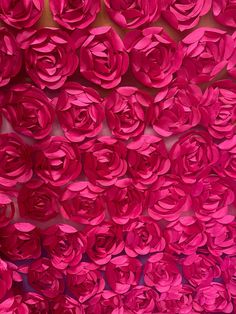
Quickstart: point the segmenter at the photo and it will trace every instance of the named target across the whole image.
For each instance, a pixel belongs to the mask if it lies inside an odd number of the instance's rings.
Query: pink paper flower
[[[197,293],[194,300],[193,304],[193,308],[198,312],[207,312],[214,313],[212,312],[228,313],[232,313],[233,307],[230,296],[225,287],[222,283],[212,282],[211,284],[201,287],[201,286],[197,289]]]
[[[54,112],[50,103],[50,101],[43,91],[29,84],[19,84],[10,88],[7,94],[5,103],[3,105],[3,112],[5,116],[15,131],[23,135],[28,136],[35,139],[41,139],[45,137],[50,133],[52,129],[52,125],[54,117]]]
[[[166,9],[162,11],[162,15],[171,26],[176,29],[183,31],[190,29],[196,26],[199,22],[201,17],[207,14],[211,8],[212,0],[192,0],[187,2],[183,2],[179,0],[171,0],[169,5]]]
[[[211,283],[213,279],[219,278],[221,275],[221,269],[219,264],[219,260],[218,260],[213,256],[209,254],[197,254],[193,254],[188,256],[184,258],[182,262],[183,272],[184,278],[187,279],[190,284],[195,287],[198,286],[202,286]]]
[[[158,253],[151,256],[146,263],[144,269],[144,281],[146,285],[150,287],[154,287],[160,293],[177,293],[181,289],[182,285],[182,277],[178,268],[176,264],[176,259],[170,255],[161,253]]]
[[[55,21],[61,26],[67,29],[72,30],[79,28],[79,29],[83,29],[89,26],[95,19],[101,8],[100,0],[88,0],[82,1],[67,0],[63,1],[57,0],[50,0],[49,2],[54,21]]]
[[[182,135],[176,143],[172,147],[170,152],[170,156],[172,169],[172,173],[179,175],[183,182],[187,184],[191,184],[196,182],[197,178],[201,176],[210,172],[212,166],[218,162],[219,158],[219,153],[217,148],[214,144],[211,138],[208,133],[201,131],[196,131]]]
[[[23,185],[19,191],[17,199],[19,211],[22,218],[31,219],[39,221],[47,221],[57,216],[60,210],[60,206],[59,199],[60,191],[56,188],[53,187],[46,184],[40,179],[33,179],[27,183],[28,184]]]
[[[232,37],[234,41],[234,50],[232,55],[229,61],[228,67],[227,68],[229,75],[233,76],[231,77],[235,79],[236,79],[236,30],[232,35]]]
[[[124,44],[130,55],[131,69],[136,79],[146,86],[151,87],[159,88],[167,86],[172,80],[174,74],[181,66],[183,54],[181,45],[175,43],[165,32],[161,27],[150,27],[143,30],[136,30],[127,34],[124,40]]]
[[[218,144],[218,146],[220,150],[220,157],[219,162],[214,168],[218,175],[222,177],[228,177],[234,179],[236,178],[236,152],[235,148],[236,144],[236,135],[235,135],[230,139],[228,139]]]
[[[190,255],[196,252],[199,247],[203,247],[207,241],[207,237],[205,232],[204,225],[198,222],[196,218],[189,216],[180,217],[179,221],[169,223],[165,230],[165,237],[168,248],[178,254],[182,253],[186,255]]]
[[[77,68],[78,64],[78,59],[73,41],[67,33],[57,28],[45,28],[47,27],[37,30],[28,30],[18,33],[17,40],[24,51],[25,61],[25,67],[28,74],[35,84],[37,84],[42,90],[46,87],[53,90],[61,87],[67,79],[67,77],[73,74]]]
[[[203,98],[201,102],[200,108],[202,115],[202,125],[206,127],[211,135],[213,137],[217,139],[231,138],[235,133],[236,129],[235,125],[236,123],[236,110],[235,106],[236,98],[236,84],[229,80],[225,80],[214,83],[213,87],[209,87],[205,92]]]
[[[68,267],[75,267],[81,262],[82,256],[85,251],[86,245],[86,241],[84,236],[80,233],[73,227],[69,225],[63,224],[55,224],[42,231],[42,245],[48,254],[51,260],[52,265],[57,269],[65,270]]]
[[[91,88],[85,87],[78,83],[72,82],[67,82],[64,86],[56,102],[56,110],[59,122],[61,127],[64,132],[66,138],[72,142],[79,142],[84,140],[88,138],[93,138],[100,132],[102,128],[102,124],[104,117],[104,108],[102,104],[101,105],[102,100],[100,96],[97,91]]]
[[[221,264],[222,274],[227,289],[232,298],[236,299],[236,257],[228,257],[226,256]]]
[[[8,84],[10,80],[18,74],[21,68],[22,62],[22,55],[14,36],[8,30],[4,28],[0,28],[0,65],[1,69],[0,78],[0,87]],[[9,1],[5,1],[3,2],[8,2]]]
[[[6,299],[0,303],[0,313],[2,314],[6,314],[19,313],[26,314],[30,313],[29,310],[29,309],[25,303],[24,304],[23,298],[22,296],[17,294],[17,295],[10,296]]]
[[[122,77],[127,71],[129,62],[129,58],[122,41],[118,34],[109,26],[103,26],[88,30],[85,32],[75,32],[74,37],[77,44],[80,48],[80,73],[88,80],[100,86],[105,89],[110,89],[116,87],[120,82]]]
[[[166,137],[183,132],[197,125],[200,121],[201,116],[199,109],[199,104],[201,100],[202,94],[201,89],[197,86],[192,84],[180,83],[177,81],[163,89],[158,92],[154,100],[154,106],[151,106],[149,110],[149,120],[154,130],[157,134],[161,136]]]
[[[179,177],[172,175],[166,175],[159,178],[154,186],[149,190],[148,197],[148,215],[155,220],[159,220],[164,219],[168,221],[172,221],[176,220],[180,217],[182,213],[190,211],[192,207],[192,202],[188,187],[182,183]]]
[[[116,0],[115,2],[111,0],[105,0],[104,2],[108,13],[112,20],[116,23],[121,27],[127,29],[135,29],[151,23],[155,21],[159,18],[160,14],[163,4],[157,0],[150,0],[152,1],[144,0],[145,1],[133,0],[129,1],[123,0]]]
[[[20,0],[16,1],[12,0],[2,0],[0,4],[0,20],[1,20],[5,23],[13,27],[18,29],[27,28],[32,26],[40,19],[44,6],[44,1],[42,0]]]
[[[62,206],[61,210],[62,216],[78,223],[92,225],[98,225],[104,220],[105,216],[105,202],[104,191],[102,188],[93,185],[85,181],[75,182],[68,185],[62,197],[61,202]]]
[[[106,201],[108,210],[110,214],[112,220],[117,224],[124,225],[130,220],[139,217],[143,210],[144,204],[144,193],[135,188],[133,184],[132,180],[127,178],[128,179],[122,179],[117,181],[116,184],[109,189],[106,194]]]
[[[149,187],[154,183],[155,183],[159,176],[167,173],[170,168],[170,161],[168,158],[168,153],[166,149],[165,145],[161,138],[153,135],[144,134],[139,138],[133,141],[128,143],[127,147],[128,151],[127,156],[128,172],[132,177],[137,188],[141,189],[145,189]]]
[[[26,305],[28,308],[29,312],[26,313],[38,313],[45,314],[49,313],[49,304],[45,297],[37,293],[33,292],[27,292],[27,293],[23,295],[23,300]]]
[[[83,262],[74,269],[68,271],[67,278],[67,284],[69,289],[80,303],[83,303],[95,295],[100,293],[104,290],[105,282],[100,271],[99,271],[97,266],[91,263]]]
[[[36,174],[46,183],[49,183],[54,186],[60,186],[68,183],[72,180],[76,179],[79,175],[81,171],[80,153],[77,146],[74,146],[63,137],[53,136],[48,139],[34,146],[35,154],[34,153],[35,162],[34,166]]]
[[[109,290],[105,290],[100,294],[98,294],[93,297],[87,301],[84,305],[85,305],[85,313],[88,314],[94,314],[94,311],[96,314],[100,314],[107,313],[114,314],[118,313],[121,314],[125,314],[122,300],[121,296]]]
[[[116,183],[117,180],[125,175],[127,170],[126,155],[126,148],[123,142],[117,140],[111,137],[105,136],[99,138],[95,140],[92,140],[80,146],[81,149],[84,150],[84,171],[89,181],[95,185],[98,185],[103,187],[110,186]]]
[[[46,258],[40,258],[29,265],[27,277],[28,277],[28,281],[32,288],[39,292],[44,296],[51,299],[56,297],[64,292],[64,281],[62,273],[52,266],[50,259]]]
[[[60,314],[64,313],[73,314],[85,314],[83,307],[78,301],[73,298],[69,297],[71,296],[64,295],[60,295],[51,302],[51,304],[50,309],[52,314]]]
[[[25,222],[16,222],[18,223],[11,224],[5,227],[0,229],[0,249],[1,253],[5,255],[9,259],[15,261],[19,261],[29,259],[33,259],[38,258],[41,254],[40,236],[39,229],[35,225]]]
[[[141,216],[140,218],[130,222],[126,225],[124,229],[125,241],[125,251],[127,255],[131,257],[135,257],[139,255],[144,255],[157,252],[160,252],[164,250],[166,242],[158,225],[156,222],[147,217]]]
[[[103,223],[98,226],[85,229],[85,233],[87,238],[87,251],[86,251],[88,255],[92,261],[99,265],[105,265],[111,260],[112,256],[119,254],[123,250],[124,246],[122,231],[121,227],[114,224],[108,223]]]
[[[135,286],[137,286],[141,277],[142,269],[142,264],[138,259],[132,258],[126,255],[120,255],[120,256],[112,258],[106,266],[106,278],[107,282],[113,291],[121,295],[125,293],[129,290]]]
[[[152,102],[152,98],[146,93],[134,87],[127,86],[125,87],[120,87],[115,90],[106,98],[104,103],[106,110],[106,116],[108,125],[111,130],[113,135],[118,138],[122,139],[127,140],[131,138],[142,134],[146,126],[147,119],[146,115],[147,109],[151,106]]]
[[[0,228],[1,228],[9,224],[13,218],[15,213],[15,208],[14,199],[16,195],[15,191],[0,189]]]
[[[235,28],[236,26],[236,4],[234,0],[213,0],[213,14],[217,22],[223,25],[228,26]]]
[[[1,259],[0,260],[0,284],[1,288],[0,293],[0,300],[4,299],[4,298],[9,290],[12,288],[13,278],[13,272],[9,264],[5,261]]]
[[[223,69],[229,65],[229,61],[234,49],[234,44],[232,36],[231,36],[224,31],[219,29],[213,28],[206,28],[202,27],[195,30],[191,33],[186,36],[182,41],[184,48],[184,56],[183,63],[182,67],[179,72],[179,77],[184,78],[188,81],[195,83],[199,83],[208,82],[217,76]]]

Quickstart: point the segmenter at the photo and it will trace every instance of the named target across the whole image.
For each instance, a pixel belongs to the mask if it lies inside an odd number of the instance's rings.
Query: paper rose
[[[29,310],[30,311],[26,313],[38,313],[47,314],[49,310],[49,304],[45,297],[37,293],[33,292],[27,292],[27,293],[23,295],[23,300]]]
[[[9,290],[12,288],[13,278],[13,272],[11,268],[7,262],[1,259],[0,260],[0,283],[1,287],[0,294],[0,300],[4,299],[4,298]]]
[[[201,17],[207,14],[211,8],[212,0],[193,0],[186,2],[182,2],[178,0],[171,0],[169,5],[166,9],[162,11],[162,15],[166,20],[172,27],[181,31],[181,32],[192,28],[196,26],[199,22]]]
[[[219,153],[217,147],[213,142],[209,134],[203,131],[196,131],[182,135],[176,143],[172,147],[170,152],[170,156],[172,169],[172,173],[179,175],[183,182],[187,184],[191,184],[196,182],[197,178],[204,174],[208,174],[211,170],[211,167],[217,163],[219,159]]]
[[[126,254],[131,257],[135,257],[139,255],[146,255],[152,253],[160,252],[164,250],[166,242],[163,236],[160,228],[156,222],[147,217],[141,216],[140,218],[130,222],[124,227],[125,249]]]
[[[25,30],[17,35],[17,40],[20,46],[24,50],[25,70],[36,85],[43,89],[47,87],[54,90],[59,88],[64,84],[67,79],[67,77],[73,74],[77,68],[78,64],[78,59],[73,41],[67,33],[57,28],[49,28],[45,27],[38,30]]]
[[[91,140],[80,146],[80,147],[84,152],[84,171],[89,181],[95,185],[98,185],[103,187],[110,186],[116,183],[117,180],[125,175],[127,170],[126,153],[126,148],[124,143],[106,135],[95,140]]]
[[[193,83],[201,83],[208,82],[217,76],[222,70],[228,66],[230,58],[233,52],[234,46],[233,38],[228,34],[224,31],[216,28],[206,28],[202,27],[195,30],[189,34],[182,40],[184,52],[183,64],[180,70],[178,75],[182,78],[186,78],[186,81],[189,81]]]
[[[80,303],[83,303],[89,299],[93,296],[103,291],[105,286],[105,282],[100,271],[99,271],[97,266],[91,263],[83,262],[74,269],[68,270],[67,279],[67,284],[70,291],[76,298]]]
[[[21,68],[22,62],[22,55],[19,47],[12,33],[10,33],[7,29],[3,28],[0,28],[0,65],[1,69],[0,78],[0,87],[7,85],[10,82],[11,78],[15,77],[19,72]],[[2,0],[1,3],[3,2]],[[7,0],[6,3],[8,2]]]
[[[102,124],[104,117],[104,106],[101,104],[102,100],[99,94],[94,89],[82,86],[78,83],[73,82],[69,82],[64,85],[62,90],[56,102],[56,110],[58,119],[61,127],[64,132],[66,138],[72,142],[79,142],[84,140],[88,138],[93,138],[100,132],[102,128]]]
[[[73,313],[77,314],[85,314],[84,310],[83,305],[78,302],[78,301],[71,297],[66,295],[61,295],[51,301],[51,304],[50,309],[52,314],[70,313],[73,314]]]
[[[79,28],[79,29],[83,29],[89,26],[95,19],[101,8],[100,0],[90,0],[80,1],[66,0],[62,2],[61,0],[50,0],[49,3],[53,18],[59,25],[67,29],[72,30]]]
[[[236,178],[236,152],[235,148],[236,144],[236,135],[234,135],[231,139],[227,139],[224,141],[218,144],[218,146],[220,150],[220,157],[219,162],[214,169],[220,177],[228,177],[234,179]]]
[[[148,120],[149,120],[154,130],[157,134],[161,136],[166,137],[186,131],[195,126],[200,122],[201,116],[199,108],[199,104],[201,100],[202,96],[201,89],[197,85],[191,84],[174,82],[174,83],[158,92],[154,100],[154,106],[150,106]]]
[[[86,252],[92,261],[99,265],[104,265],[108,263],[114,255],[118,255],[123,250],[124,246],[122,231],[121,227],[107,222],[94,227],[90,227],[84,230],[87,238],[87,248]]]
[[[213,0],[213,14],[217,22],[223,25],[228,26],[235,28],[236,26],[236,4],[234,0]]]
[[[32,26],[40,19],[44,6],[44,1],[42,0],[27,0],[29,1],[21,0],[16,1],[12,0],[2,0],[0,3],[0,20],[9,25],[13,27],[18,29],[27,28]]]
[[[112,258],[106,266],[106,273],[105,271],[107,282],[113,291],[119,294],[123,294],[135,286],[137,286],[141,277],[142,269],[142,264],[138,259],[132,258],[126,255],[120,255],[120,256]]]
[[[123,314],[124,310],[123,303],[121,295],[119,295],[115,293],[110,290],[105,290],[101,293],[96,295],[87,301],[84,305],[86,314],[94,314],[95,311],[96,313],[97,314],[110,313],[114,314],[116,312]]]
[[[46,137],[50,133],[52,129],[52,125],[54,117],[54,112],[50,103],[50,101],[43,91],[29,84],[18,84],[11,87],[7,93],[6,99],[3,105],[3,112],[5,116],[15,131],[23,135],[28,136],[37,140]]]
[[[77,146],[74,146],[64,138],[59,136],[53,136],[48,139],[39,143],[34,146],[34,155],[35,161],[34,165],[36,174],[46,183],[48,183],[54,186],[60,186],[68,183],[72,180],[76,179],[79,175],[81,171],[80,153]]]
[[[105,0],[104,2],[108,13],[112,20],[116,23],[121,27],[125,29],[135,29],[151,23],[155,21],[159,18],[161,10],[163,6],[162,2],[155,0],[150,1],[146,0],[141,1],[137,0],[125,1],[127,0],[116,0],[115,2],[111,0]]]
[[[232,37],[234,41],[234,51],[229,61],[229,63],[227,69],[230,76],[234,79],[236,78],[236,30],[232,35]]]
[[[68,185],[61,199],[62,206],[61,211],[62,216],[78,223],[92,225],[98,225],[104,220],[105,216],[105,199],[104,192],[103,188],[98,187],[91,184],[85,181],[75,182]]]
[[[128,33],[125,38],[124,41],[125,46],[130,55],[130,62],[132,71],[136,79],[146,86],[150,87],[159,88],[167,86],[172,80],[173,76],[180,67],[182,63],[183,54],[181,45],[174,42],[165,32],[161,27],[150,27],[143,30],[136,30]]]
[[[179,177],[171,175],[166,175],[159,178],[154,186],[149,190],[148,195],[148,212],[149,216],[155,220],[159,220],[164,219],[168,221],[173,221],[178,219],[183,213],[191,210],[192,206],[192,202],[190,194],[187,186],[182,183]]]
[[[9,224],[13,218],[15,213],[15,208],[14,199],[16,195],[15,191],[0,189],[0,228],[1,228]]]
[[[64,281],[63,274],[58,270],[52,266],[50,259],[42,257],[38,259],[30,264],[28,268],[27,278],[29,283],[31,287],[44,296],[48,298],[54,298],[63,293],[64,291]]]
[[[228,257],[226,256],[222,262],[221,266],[222,270],[222,275],[228,291],[232,298],[236,299],[236,261],[236,257]]]
[[[5,227],[0,229],[0,252],[9,259],[14,261],[18,261],[38,258],[41,254],[40,236],[39,229],[34,225],[29,223],[23,222],[16,222],[18,223],[11,224]]]
[[[170,161],[168,157],[168,153],[164,143],[161,138],[153,135],[146,134],[133,141],[128,143],[127,146],[128,151],[127,154],[128,172],[133,179],[136,187],[141,189],[145,189],[149,187],[154,183],[155,183],[159,176],[167,173],[170,168]]]
[[[127,87],[120,87],[115,90],[105,99],[104,104],[106,111],[106,116],[108,125],[111,130],[113,135],[118,138],[122,139],[127,140],[131,138],[142,134],[146,126],[147,118],[147,110],[152,104],[152,98],[146,93],[140,90],[135,87],[125,86]]]
[[[69,225],[63,224],[55,224],[42,231],[42,246],[46,251],[51,260],[52,265],[57,269],[65,270],[68,267],[76,267],[82,259],[82,256],[85,251],[86,245],[86,241],[83,235],[78,232],[75,228]]]
[[[105,89],[109,89],[113,88],[119,84],[123,75],[125,74],[128,68],[129,58],[122,41],[118,34],[109,26],[103,26],[88,30],[85,32],[75,32],[74,37],[80,49],[80,73],[88,80]]]
[[[18,295],[14,295],[10,296],[1,302],[0,303],[0,313],[3,314],[20,313],[24,313],[28,314],[29,313],[29,309],[25,303],[24,304],[23,298],[21,295],[17,294]]]

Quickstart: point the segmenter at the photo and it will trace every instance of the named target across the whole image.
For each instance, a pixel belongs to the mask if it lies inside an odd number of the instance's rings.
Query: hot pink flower
[[[133,137],[135,137],[143,133],[147,123],[146,114],[147,109],[152,103],[152,98],[146,93],[134,87],[127,86],[125,87],[119,87],[114,91],[106,98],[104,103],[106,110],[107,123],[112,132],[113,135],[118,138],[127,140]]]
[[[26,304],[25,304],[22,296],[20,295],[15,295],[9,297],[0,303],[0,314],[10,314],[14,313],[30,314],[29,309]]]
[[[190,184],[195,183],[198,177],[202,175],[210,172],[212,166],[218,161],[219,157],[219,153],[217,148],[214,144],[211,138],[208,133],[201,131],[196,131],[182,135],[176,143],[172,147],[170,153],[170,157],[172,164],[172,172],[180,176],[184,183]]]
[[[113,291],[119,294],[123,294],[135,286],[137,286],[141,277],[142,269],[142,264],[138,259],[132,258],[126,255],[120,255],[120,256],[112,258],[106,266],[106,276],[107,282]]]
[[[136,79],[146,86],[151,87],[159,88],[167,86],[172,80],[174,74],[181,66],[183,54],[181,45],[175,43],[165,32],[161,27],[150,27],[143,30],[136,30],[127,34],[124,40],[125,46],[130,54],[131,69]]]
[[[161,136],[166,137],[183,132],[197,125],[200,121],[201,116],[199,109],[199,103],[201,100],[202,94],[201,89],[197,86],[192,84],[180,83],[176,82],[171,85],[159,91],[154,100],[154,106],[151,106],[149,112],[149,119],[152,126],[154,130],[157,134]]]
[[[42,89],[46,87],[53,89],[58,89],[64,84],[68,76],[72,75],[75,71],[78,65],[78,58],[76,54],[74,43],[68,34],[61,30],[56,28],[45,28],[47,27],[37,30],[29,30],[18,33],[17,40],[24,51],[25,61],[25,67],[28,74],[33,81]]]
[[[44,7],[44,1],[42,0],[20,0],[16,1],[12,0],[2,0],[0,4],[0,19],[7,24],[15,28],[20,29],[30,27],[34,25],[40,18]]]
[[[71,314],[85,314],[83,307],[78,301],[73,298],[69,297],[71,296],[64,295],[60,295],[51,302],[51,304],[50,309],[52,314],[60,314],[64,313]]]
[[[0,287],[1,285],[0,294],[0,300],[2,300],[6,295],[8,291],[12,288],[13,278],[13,272],[9,264],[3,260],[1,258],[0,260]]]
[[[42,244],[43,248],[47,251],[48,255],[50,256],[52,265],[57,269],[65,269],[68,267],[76,267],[82,259],[82,256],[85,251],[86,245],[86,241],[84,236],[80,233],[73,227],[69,225],[63,224],[57,224],[49,227],[45,230],[42,231],[42,237],[43,239]]]
[[[52,266],[50,259],[46,258],[40,258],[29,265],[27,277],[28,277],[28,281],[32,288],[39,292],[43,295],[48,298],[54,298],[63,293],[64,291],[64,279],[62,273]]]
[[[228,291],[231,296],[236,299],[236,257],[225,257],[222,263],[221,262],[222,275]]]
[[[0,78],[0,87],[8,84],[10,80],[18,74],[21,68],[22,62],[22,55],[14,36],[6,29],[4,28],[0,28],[0,65],[1,69]],[[0,4],[0,6],[3,2],[2,0]],[[3,1],[5,2],[8,3],[8,1]]]
[[[86,302],[85,307],[85,313],[88,314],[95,314],[93,313],[100,314],[108,313],[111,314],[125,314],[122,300],[121,296],[109,290],[105,290],[100,294],[98,294],[93,297]]]
[[[34,313],[47,314],[49,313],[49,305],[47,300],[46,299],[46,298],[39,294],[34,292],[28,292],[24,295],[23,296],[23,300],[29,310],[29,313]]]
[[[126,159],[126,148],[123,142],[121,142],[113,138],[106,136],[98,138],[97,140],[92,140],[80,146],[81,149],[85,151],[84,156],[84,171],[89,181],[95,185],[99,185],[103,187],[110,186],[116,183],[117,179],[118,179],[126,174],[127,166]]]
[[[236,26],[236,4],[234,0],[213,0],[213,14],[218,23],[235,28]]]
[[[5,116],[12,126],[15,131],[35,139],[41,139],[45,137],[50,133],[52,129],[52,125],[54,117],[54,112],[51,106],[50,101],[43,91],[29,84],[19,84],[10,88],[7,94],[5,103],[3,105],[3,112]]]
[[[235,80],[236,76],[236,30],[232,35],[232,37],[234,41],[234,50],[229,62],[227,69],[228,69],[228,72]]]
[[[74,269],[68,271],[67,278],[67,284],[69,289],[80,303],[83,303],[95,295],[102,292],[105,286],[105,282],[100,271],[99,271],[97,266],[91,263],[82,262]]]
[[[155,183],[159,176],[167,173],[170,167],[170,161],[168,158],[168,154],[164,143],[161,138],[153,135],[146,134],[135,140],[127,144],[128,151],[127,155],[128,171],[133,179],[136,186],[141,189],[145,189]]]
[[[107,264],[111,260],[112,256],[119,254],[124,248],[124,244],[121,227],[113,224],[107,223],[103,223],[98,226],[86,229],[85,228],[85,233],[87,237],[87,253],[91,260],[97,264],[102,265]]]
[[[234,179],[236,178],[236,135],[235,135],[230,139],[228,139],[218,144],[218,146],[220,150],[220,157],[219,162],[214,168],[218,175],[222,177],[228,177]]]
[[[0,189],[0,228],[1,228],[9,224],[9,223],[13,218],[15,213],[15,209],[14,198],[16,193],[14,191],[8,190]]]
[[[58,0],[49,0],[50,8],[54,19],[58,24],[67,29],[72,30],[77,29],[75,28],[83,29],[89,26],[95,19],[101,8],[100,0],[87,0],[83,1],[65,0],[64,1]]]
[[[60,186],[68,183],[72,180],[76,179],[79,175],[81,171],[81,166],[80,153],[77,146],[73,145],[63,137],[56,136],[52,136],[52,137],[35,145],[34,149],[35,151],[34,157],[35,159],[35,163],[34,165],[36,174],[46,183],[49,183],[54,186]]]
[[[80,72],[86,79],[106,89],[112,89],[120,83],[122,75],[125,74],[128,68],[129,58],[122,41],[118,34],[109,26],[103,26],[88,30],[82,33],[79,31],[74,34],[75,41],[80,48]]]
[[[102,128],[102,124],[104,117],[104,109],[102,103],[101,105],[102,100],[99,94],[94,89],[82,86],[78,83],[70,82],[65,84],[56,102],[56,110],[59,122],[63,131],[67,139],[73,142],[79,142],[84,140],[88,138],[93,138],[100,132]]]
[[[232,313],[233,307],[231,300],[231,299],[228,292],[223,284],[215,282],[212,282],[211,284],[201,287],[201,286],[197,289],[197,293],[194,300],[193,304],[193,308],[198,312],[204,312],[211,313],[215,312],[220,313]]]
[[[135,257],[139,255],[145,255],[151,253],[159,252],[164,250],[165,246],[165,239],[163,238],[161,230],[156,222],[147,217],[141,216],[140,218],[130,222],[126,225],[124,229],[125,237],[125,251],[127,255],[131,257]]]
[[[166,9],[162,11],[162,15],[173,28],[183,31],[190,29],[197,25],[199,22],[201,17],[207,14],[211,8],[212,0],[192,0],[187,2],[183,2],[179,0],[171,0],[169,5]]]
[[[41,255],[40,236],[39,229],[34,225],[24,222],[18,222],[5,227],[0,230],[0,249],[1,253],[5,255],[8,258],[12,260],[17,261],[29,259],[37,258]]]

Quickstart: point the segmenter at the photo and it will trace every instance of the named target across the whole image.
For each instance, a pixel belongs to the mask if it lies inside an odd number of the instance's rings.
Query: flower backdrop
[[[0,314],[52,313],[89,314],[175,314],[236,313],[236,57],[236,2],[232,0],[88,0],[0,0],[0,122],[1,126],[0,143]]]

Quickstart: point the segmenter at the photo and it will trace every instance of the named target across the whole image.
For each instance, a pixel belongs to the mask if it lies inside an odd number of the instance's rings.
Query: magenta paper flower
[[[8,30],[4,28],[0,28],[0,65],[1,69],[0,76],[0,87],[8,84],[10,80],[18,74],[21,68],[22,62],[22,54],[13,34],[8,31]]]
[[[217,76],[223,69],[230,66],[229,61],[233,53],[234,47],[234,42],[232,37],[225,31],[215,28],[206,28],[202,27],[195,30],[189,34],[182,40],[184,52],[183,64],[178,74],[180,78],[184,78],[188,81],[195,83],[202,83],[207,82],[211,80]]]
[[[8,263],[2,259],[0,259],[0,283],[1,287],[0,296],[0,300],[4,299],[4,298],[10,290],[12,288],[13,278],[13,271]]]
[[[15,131],[23,135],[28,136],[35,139],[41,139],[45,137],[50,133],[52,129],[52,125],[54,118],[54,112],[49,99],[44,93],[44,92],[30,84],[18,84],[11,87],[7,93],[6,99],[3,105],[3,112],[5,116]]]
[[[123,0],[118,0],[114,1],[110,0],[105,0],[104,2],[108,13],[112,20],[116,23],[121,27],[127,29],[135,29],[151,23],[155,21],[159,18],[161,10],[164,4],[162,1],[154,0],[133,0],[129,1]]]
[[[96,295],[87,301],[84,306],[86,310],[86,314],[94,314],[94,310],[98,314],[102,314],[107,312],[110,313],[118,311],[118,313],[124,313],[123,301],[121,296],[115,293],[110,290],[105,290],[101,293]]]
[[[44,1],[42,0],[1,0],[0,5],[0,20],[9,25],[13,27],[18,29],[27,28],[33,26],[40,18],[41,17],[44,6]]]
[[[118,138],[122,139],[127,140],[131,138],[142,134],[146,126],[147,120],[147,110],[152,104],[152,98],[146,93],[140,90],[135,87],[125,86],[127,87],[120,87],[115,90],[105,99],[104,104],[106,111],[106,116],[108,125],[111,130],[113,135]]]
[[[51,313],[56,314],[67,313],[65,312],[72,313],[85,314],[84,310],[83,305],[73,298],[69,296],[65,295],[61,295],[56,298],[52,300],[50,308],[51,312]]]
[[[183,53],[181,45],[174,42],[166,33],[163,28],[157,27],[152,27],[142,30],[136,30],[128,33],[124,39],[124,43],[128,53],[129,51],[131,68],[134,75],[137,80],[146,86],[150,87],[159,88],[167,86],[172,80],[173,76],[180,67],[182,63]]]
[[[162,11],[162,15],[166,20],[172,27],[181,31],[185,31],[194,27],[199,23],[201,17],[207,14],[211,8],[212,0],[192,0],[187,2],[183,2],[179,0],[171,0],[169,5],[166,9]]]
[[[104,107],[102,104],[102,99],[96,90],[86,87],[82,86],[78,83],[73,82],[69,82],[64,85],[62,90],[55,102],[56,102],[56,110],[58,119],[61,127],[64,132],[66,138],[72,142],[79,142],[84,140],[88,138],[94,138],[102,129],[102,123],[104,119]]]
[[[0,228],[1,228],[9,224],[13,218],[15,214],[15,208],[14,199],[16,195],[15,191],[7,189],[0,189]]]
[[[235,135],[230,139],[228,139],[218,144],[218,146],[220,150],[220,156],[219,163],[216,165],[215,170],[219,176],[224,177],[228,177],[234,179],[236,178],[236,152],[235,148],[236,144],[236,135]]]
[[[0,303],[0,312],[1,314],[6,313],[4,314],[17,313],[29,313],[29,309],[23,300],[23,296],[18,294],[10,296],[1,302]]]
[[[27,292],[27,293],[23,295],[23,299],[24,303],[28,308],[29,312],[26,313],[40,313],[44,314],[48,313],[49,309],[49,303],[44,296],[34,292]]]
[[[236,296],[236,257],[225,257],[223,260],[221,265],[223,278],[229,293],[235,300]]]
[[[65,82],[68,76],[72,75],[76,71],[78,64],[78,56],[77,56],[74,44],[70,36],[65,32],[56,28],[49,28],[45,27],[38,30],[27,30],[22,32],[17,35],[17,40],[20,46],[24,50],[25,68],[28,74],[35,84],[39,86],[42,90],[46,87],[54,90],[60,88]]]
[[[158,92],[154,100],[154,105],[150,107],[149,111],[148,118],[154,130],[157,134],[161,136],[166,137],[186,131],[196,126],[200,122],[201,116],[199,108],[199,104],[201,100],[202,96],[201,90],[198,86],[193,84],[181,83],[177,81],[162,89]]]
[[[95,19],[101,8],[100,0],[87,0],[83,1],[77,0],[76,1],[72,0],[49,0],[50,7],[54,21],[58,23],[61,26],[67,29],[72,30],[79,28],[79,29],[83,29],[89,26]]]
[[[236,4],[234,0],[213,0],[213,14],[217,22],[223,25],[228,26],[235,28],[236,26]]]
[[[229,61],[229,63],[227,69],[230,76],[234,79],[236,79],[236,30],[232,35],[232,37],[234,41],[234,50],[232,55]]]
[[[48,139],[39,143],[34,146],[34,157],[35,161],[34,164],[34,168],[36,173],[46,184],[48,183],[54,186],[60,186],[68,183],[72,180],[76,179],[79,175],[81,171],[81,160],[80,153],[77,146],[75,146],[62,137],[57,136],[53,136]]]
[[[121,81],[122,76],[125,74],[128,68],[129,58],[124,46],[123,42],[117,33],[109,26],[103,26],[88,30],[84,32],[79,31],[74,33],[73,37],[74,37],[80,52],[80,73],[88,80],[105,89],[110,89],[116,87]]]

